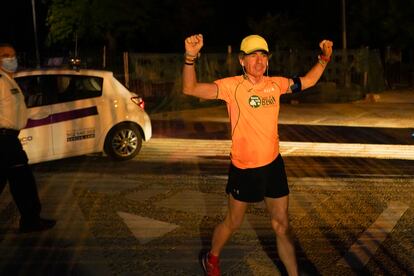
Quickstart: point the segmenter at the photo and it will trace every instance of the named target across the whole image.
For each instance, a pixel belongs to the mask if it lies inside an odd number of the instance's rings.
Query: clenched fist
[[[202,34],[197,34],[186,38],[185,41],[185,49],[186,53],[192,56],[197,56],[199,52],[203,46],[203,38]]]
[[[332,52],[333,42],[329,40],[324,40],[320,42],[319,45],[322,51],[322,54],[329,59],[332,54]]]

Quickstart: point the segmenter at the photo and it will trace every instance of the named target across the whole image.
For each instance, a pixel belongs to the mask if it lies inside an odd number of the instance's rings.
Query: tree
[[[280,49],[288,49],[293,47],[298,48],[304,47],[306,43],[302,43],[298,44],[297,42],[302,40],[302,34],[297,30],[301,30],[300,25],[297,20],[290,16],[281,14],[277,14],[273,15],[269,13],[257,19],[250,17],[248,19],[248,25],[251,30],[255,33],[260,34],[268,40],[269,46],[270,48],[277,47]]]
[[[52,0],[50,4],[47,19],[47,24],[49,27],[48,43],[51,45],[57,43],[67,43],[73,41],[75,36],[81,41],[85,42],[90,46],[96,44],[103,43],[107,45],[110,50],[114,50],[120,42],[123,47],[127,47],[129,41],[138,32],[145,30],[148,26],[149,19],[147,11],[148,9],[147,5],[148,1],[120,0],[116,1],[110,0]]]
[[[383,1],[363,0],[353,1],[349,7],[349,15],[348,19],[349,25],[349,39],[351,47],[357,47],[364,45],[375,47],[383,47],[389,45],[403,48],[413,46],[414,36],[414,20],[412,12],[414,8],[414,0],[389,0]]]

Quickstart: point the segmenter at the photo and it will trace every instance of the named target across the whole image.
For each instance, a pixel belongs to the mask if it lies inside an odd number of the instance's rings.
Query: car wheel
[[[105,140],[104,149],[106,154],[112,158],[116,160],[128,160],[134,158],[139,152],[141,148],[142,144],[142,137],[138,127],[132,124],[122,124],[116,126],[110,130]]]

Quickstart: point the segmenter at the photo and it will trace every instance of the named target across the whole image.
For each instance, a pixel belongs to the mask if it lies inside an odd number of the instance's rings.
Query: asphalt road
[[[199,124],[190,126],[172,122],[154,122],[154,138],[143,146],[142,151],[135,159],[127,162],[114,162],[101,155],[91,155],[38,164],[34,168],[43,205],[43,215],[59,219],[56,229],[39,234],[17,234],[18,213],[10,198],[9,191],[4,191],[0,198],[0,275],[201,275],[198,260],[198,252],[208,246],[213,228],[224,216],[226,198],[224,194],[228,164],[228,129],[224,124],[211,125]],[[361,157],[294,156],[288,154],[284,157],[290,185],[290,217],[299,263],[303,275],[414,275],[414,164],[413,160],[367,158]],[[245,222],[223,251],[222,264],[223,275],[276,275],[283,274],[264,205],[260,203],[249,206]],[[302,139],[307,141],[352,143],[355,135],[365,142],[372,144],[411,144],[406,136],[412,129],[351,128],[284,125],[280,130],[282,140],[295,141]]]

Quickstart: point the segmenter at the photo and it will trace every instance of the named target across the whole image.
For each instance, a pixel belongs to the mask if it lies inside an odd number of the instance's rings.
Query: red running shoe
[[[201,254],[201,262],[203,270],[206,276],[220,276],[221,274],[219,263],[219,259],[218,256],[214,256],[207,251]]]

